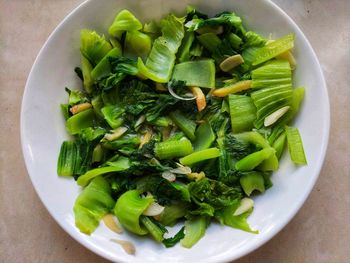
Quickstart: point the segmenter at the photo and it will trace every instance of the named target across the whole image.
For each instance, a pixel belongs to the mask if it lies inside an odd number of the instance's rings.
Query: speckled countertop
[[[0,181],[0,262],[48,262],[52,263],[79,262],[107,262],[83,247],[62,230],[45,209],[35,192],[26,171],[20,147],[19,124],[21,100],[27,76],[39,50],[56,25],[75,7],[83,0],[0,0]],[[281,232],[265,245],[237,262],[350,262],[350,256],[350,85],[350,0],[274,0],[277,4],[289,14],[301,28],[313,46],[321,63],[327,82],[331,105],[331,133],[326,159],[318,181],[310,196],[298,214]]]

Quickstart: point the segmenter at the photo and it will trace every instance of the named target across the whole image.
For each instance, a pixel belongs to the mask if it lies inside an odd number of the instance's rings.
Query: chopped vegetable
[[[191,61],[180,63],[175,65],[173,72],[172,79],[185,82],[187,86],[196,86],[204,88],[213,88],[215,85],[215,65],[213,60],[209,59],[202,60],[196,61]]]
[[[186,221],[185,224],[185,236],[180,242],[182,246],[186,248],[190,248],[198,242],[204,235],[209,223],[209,221],[207,217],[200,217],[192,219]]]
[[[279,161],[287,143],[292,161],[298,165],[307,163],[299,130],[288,126],[300,110],[306,89],[293,87],[293,70],[297,65],[293,55],[294,33],[276,40],[269,40],[255,32],[246,30],[237,14],[226,11],[210,17],[189,6],[186,15],[178,17],[170,13],[160,21],[141,21],[128,10],[119,11],[108,29],[109,35],[105,36],[88,29],[80,30],[80,50],[81,66],[73,69],[81,80],[83,90],[67,88],[68,100],[60,105],[68,132],[73,138],[62,143],[57,164],[57,172],[59,176],[73,177],[82,188],[73,208],[77,228],[83,233],[91,234],[103,219],[107,228],[119,234],[123,229],[137,235],[146,236],[167,247],[172,247],[179,243],[186,248],[192,248],[203,236],[212,219],[224,225],[257,235],[258,230],[252,230],[247,220],[254,208],[254,201],[248,196],[265,193],[272,186],[273,174],[279,167]],[[110,239],[122,246],[126,253],[135,254],[135,246],[126,240]],[[168,237],[168,227],[184,223],[173,237]],[[118,218],[121,228],[116,222],[114,216]]]
[[[112,47],[108,41],[106,40],[104,36],[100,36],[94,31],[92,31],[84,29],[85,30],[81,30],[81,46],[80,50],[82,55],[89,60],[89,61],[93,66],[97,65],[100,60],[112,49]]]
[[[286,127],[285,129],[287,138],[288,146],[289,151],[291,159],[295,164],[302,165],[306,165],[307,161],[305,155],[303,145],[299,131],[297,128],[290,127]]]
[[[99,224],[100,220],[114,207],[115,202],[111,196],[111,190],[107,180],[100,176],[95,178],[81,193],[76,200],[74,207],[75,223],[81,232],[88,234],[91,234],[96,228]]]
[[[75,172],[76,163],[78,158],[78,148],[75,142],[73,141],[64,141],[61,146],[57,166],[57,174],[60,176],[73,176]]]
[[[147,228],[141,227],[140,224],[140,217],[143,213],[153,201],[153,198],[149,197],[141,198],[139,191],[135,190],[130,190],[121,195],[118,199],[116,205],[115,203],[114,212],[118,219],[121,224],[128,230],[136,234],[140,235],[144,235],[148,233]]]
[[[162,20],[162,36],[156,39],[153,44],[151,51],[147,59],[145,65],[140,57],[138,60],[138,67],[141,74],[147,77],[156,82],[165,83],[169,81],[173,67],[174,67],[176,55],[177,51],[181,44],[184,34],[183,21],[173,15],[169,15],[168,17]]]
[[[255,172],[249,172],[251,173],[244,174],[240,179],[240,183],[243,189],[247,196],[251,196],[249,195],[255,190],[259,190],[257,191],[263,192],[265,191],[264,180],[263,176],[259,173]]]
[[[220,156],[220,152],[219,149],[215,148],[208,148],[210,149],[200,150],[202,151],[197,151],[180,159],[180,163],[184,165],[191,165],[195,163],[210,159],[219,157]]]
[[[112,24],[109,28],[109,34],[117,38],[121,38],[122,33],[125,31],[134,31],[142,29],[142,25],[141,23],[130,11],[126,10],[123,10],[119,12],[115,18],[114,22]]]
[[[180,157],[185,156],[193,152],[192,146],[191,142],[187,139],[182,139],[184,140],[179,140],[175,141],[173,140],[157,143],[154,150],[156,156],[160,159],[171,159],[175,157]]]
[[[253,65],[257,65],[267,61],[279,55],[280,55],[294,47],[294,34],[289,34],[268,44],[260,49],[256,54],[256,58],[254,62],[253,61]]]
[[[254,126],[254,122],[256,118],[256,108],[252,100],[249,96],[241,95],[237,95],[229,94],[229,105],[231,120],[231,128],[234,133],[238,133],[251,130]]]
[[[95,117],[94,111],[91,109],[87,109],[87,110],[80,112],[69,118],[66,122],[66,127],[69,133],[73,135],[80,133],[83,129],[90,127],[94,125]]]
[[[214,132],[213,131],[209,122],[206,121],[200,125],[199,126],[196,131],[195,134],[196,139],[195,140],[193,146],[195,151],[198,151],[210,148],[210,147],[213,143],[214,142],[216,137]]]
[[[173,121],[185,134],[189,139],[194,140],[195,138],[195,134],[196,126],[195,122],[187,118],[181,113],[179,111],[175,111],[175,112],[170,113],[170,116]]]

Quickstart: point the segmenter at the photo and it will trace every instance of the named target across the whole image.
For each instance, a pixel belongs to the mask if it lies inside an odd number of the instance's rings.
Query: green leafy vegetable
[[[74,141],[64,141],[61,146],[57,167],[57,174],[60,176],[73,176],[76,168],[76,164],[78,156],[78,148]]]
[[[80,133],[83,129],[93,126],[95,122],[95,115],[93,110],[92,109],[88,109],[88,110],[83,111],[72,116],[66,121],[66,127],[69,133],[73,135]]]
[[[156,156],[160,159],[171,159],[175,157],[181,157],[192,153],[193,151],[191,142],[187,139],[183,139],[185,140],[172,141],[174,140],[163,142],[158,143],[155,147],[155,152]]]
[[[147,228],[142,227],[140,224],[140,217],[150,204],[153,203],[153,198],[149,197],[143,198],[140,195],[139,191],[135,190],[130,190],[121,195],[118,199],[115,205],[114,209],[114,213],[117,217],[119,221],[122,225],[124,227],[131,232],[140,235],[146,235],[148,232]]]
[[[185,224],[185,236],[180,242],[182,246],[186,248],[190,248],[198,242],[204,235],[207,228],[209,224],[209,218],[205,217],[198,217],[186,221]]]
[[[289,152],[292,160],[295,164],[302,165],[306,165],[307,161],[305,155],[303,145],[300,134],[298,129],[293,127],[287,127],[285,128],[287,139]]]
[[[177,51],[181,44],[184,34],[183,21],[173,15],[169,15],[169,16],[162,20],[162,36],[156,39],[153,44],[151,51],[147,59],[145,65],[140,57],[138,60],[138,67],[141,74],[149,78],[154,81],[162,83],[168,82],[171,76],[172,70],[174,66]]]
[[[231,126],[234,133],[238,133],[251,130],[254,126],[254,122],[256,118],[256,108],[252,100],[249,96],[241,95],[237,95],[229,94],[229,101],[231,121]]]
[[[200,125],[199,126],[196,131],[195,134],[196,139],[195,140],[193,146],[195,151],[198,151],[210,148],[210,147],[215,140],[216,137],[212,129],[210,124],[206,121]]]
[[[183,81],[186,83],[186,86],[197,86],[205,88],[213,88],[215,85],[215,66],[214,61],[209,59],[204,59],[206,60],[192,61],[185,62],[175,65],[172,77],[173,79]]]
[[[182,113],[178,111],[175,111],[169,114],[172,120],[185,134],[189,139],[194,140],[195,140],[195,132],[196,126],[195,122],[185,117]]]
[[[291,49],[294,47],[294,34],[289,34],[285,36],[270,43],[263,47],[257,52],[255,62],[254,60],[253,65],[257,65],[267,61]]]
[[[125,31],[134,31],[142,29],[142,25],[140,21],[129,11],[124,9],[117,14],[112,24],[109,28],[109,34],[117,38],[121,38],[122,33]]]
[[[246,195],[250,196],[251,193],[255,190],[257,190],[261,192],[261,193],[265,191],[264,181],[264,177],[260,173],[256,172],[251,172],[244,174],[240,179],[240,183]]]
[[[247,217],[253,212],[254,201],[246,196],[265,193],[272,186],[273,172],[277,170],[287,142],[292,161],[296,164],[307,164],[299,130],[288,126],[300,110],[306,89],[293,87],[293,71],[296,65],[292,53],[295,38],[293,33],[276,40],[268,40],[257,32],[245,30],[240,17],[233,12],[225,11],[210,17],[189,5],[183,18],[170,13],[160,21],[141,21],[128,10],[119,11],[109,28],[107,37],[91,30],[83,29],[80,35],[80,50],[81,64],[73,70],[82,82],[81,89],[65,88],[68,95],[67,101],[60,104],[67,130],[72,138],[62,143],[57,163],[57,172],[59,176],[73,177],[82,190],[75,203],[74,210],[76,225],[83,233],[90,234],[95,230],[104,215],[113,211],[125,229],[135,234],[152,238],[170,248],[180,242],[183,247],[190,248],[202,238],[211,220],[217,220],[222,224],[252,233],[259,233],[248,225]],[[185,226],[172,237],[166,239],[167,227],[175,225],[185,219]]]
[[[166,228],[161,225],[157,221],[153,220],[149,217],[143,216],[141,216],[140,220],[142,224],[148,231],[155,241],[160,242],[162,242],[164,239],[163,235],[167,232]]]
[[[102,217],[110,211],[114,206],[115,202],[111,196],[111,190],[107,180],[100,176],[95,178],[80,194],[76,200],[74,206],[75,224],[79,229],[82,232],[89,235],[97,228]]]
[[[233,228],[241,229],[241,230],[255,234],[259,233],[260,232],[256,230],[252,230],[247,221],[248,216],[252,213],[253,209],[252,208],[246,212],[240,215],[236,216],[233,215],[237,208],[239,204],[228,207],[226,208],[222,211],[218,212],[217,217],[219,221],[223,224],[224,224]]]
[[[90,170],[84,174],[79,177],[77,181],[78,185],[82,186],[86,186],[91,179],[98,176],[103,174],[121,171],[126,170],[130,167],[129,161],[127,158],[121,157],[120,159],[111,166],[97,168]]]
[[[111,69],[109,59],[111,57],[116,57],[121,56],[122,52],[120,48],[114,48],[110,50],[102,59],[94,68],[91,72],[91,77],[93,80],[97,80],[108,75],[111,71]]]
[[[81,46],[80,50],[82,55],[89,60],[89,61],[92,65],[96,65],[112,48],[112,47],[108,41],[107,42],[104,36],[100,36],[94,31],[92,31],[84,29],[85,30],[81,30]]]
[[[191,165],[195,163],[210,159],[219,157],[220,156],[220,152],[218,148],[211,148],[207,149],[195,152],[184,157],[180,159],[180,163],[184,165]]]
[[[185,237],[184,230],[186,228],[182,227],[179,231],[179,232],[174,235],[174,236],[170,238],[166,238],[162,241],[165,246],[165,247],[169,248],[174,246],[181,240]]]

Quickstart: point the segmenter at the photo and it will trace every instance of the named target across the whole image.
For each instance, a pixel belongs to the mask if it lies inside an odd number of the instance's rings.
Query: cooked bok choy
[[[255,194],[262,194],[272,186],[271,173],[277,170],[287,144],[291,159],[297,165],[306,165],[307,161],[301,138],[302,131],[292,126],[292,121],[302,106],[305,88],[293,88],[293,70],[296,65],[292,52],[295,37],[292,33],[272,41],[254,32],[246,30],[240,17],[233,12],[223,12],[211,18],[190,7],[187,14],[180,18],[170,13],[159,22],[144,23],[128,10],[123,10],[118,13],[108,29],[108,35],[102,35],[90,29],[82,29],[80,36],[80,66],[74,69],[82,81],[81,89],[67,89],[69,102],[61,105],[67,131],[73,138],[62,143],[57,164],[57,175],[64,177],[73,177],[82,189],[74,205],[75,224],[80,231],[89,235],[98,227],[100,222],[107,214],[112,223],[114,215],[124,229],[137,235],[147,236],[168,248],[180,243],[184,248],[190,248],[200,241],[213,220],[230,227],[257,234],[256,225],[252,229],[247,220],[253,211]],[[167,236],[168,228],[180,223],[183,227],[172,237]]]

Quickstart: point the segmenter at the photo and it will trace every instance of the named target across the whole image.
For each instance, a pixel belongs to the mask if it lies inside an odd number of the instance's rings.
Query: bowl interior
[[[319,64],[311,47],[305,37],[291,19],[270,1],[253,0],[247,1],[243,0],[229,1],[218,0],[204,1],[172,1],[150,0],[146,1],[100,0],[98,1],[87,1],[74,11],[59,25],[43,47],[34,64],[27,83],[23,100],[21,118],[21,131],[23,152],[30,177],[39,196],[55,220],[74,238],[93,251],[111,260],[121,262],[148,262],[156,260],[171,262],[175,261],[208,262],[227,261],[235,259],[255,249],[268,240],[287,224],[302,205],[314,185],[323,161],[328,140],[329,126],[329,107],[326,87]],[[139,238],[127,233],[119,237],[102,224],[91,236],[82,235],[75,226],[72,208],[76,197],[80,190],[72,179],[59,178],[56,174],[56,163],[61,142],[68,138],[59,105],[65,102],[67,97],[64,87],[77,88],[82,86],[74,71],[74,67],[80,65],[79,46],[79,33],[82,28],[89,28],[105,34],[116,13],[125,8],[130,10],[145,23],[153,19],[157,20],[165,14],[172,12],[183,15],[186,5],[190,2],[199,9],[212,15],[225,10],[234,11],[243,18],[246,27],[267,36],[279,37],[291,32],[296,34],[295,54],[298,64],[294,76],[295,86],[306,86],[306,94],[302,109],[294,123],[301,132],[308,161],[308,166],[294,167],[286,154],[279,171],[273,175],[272,180],[275,185],[264,194],[254,198],[256,203],[254,212],[249,219],[251,226],[261,232],[257,235],[251,234],[212,223],[204,238],[191,249],[185,249],[180,246],[168,249],[145,238]],[[136,256],[129,256],[116,244],[108,241],[112,238],[130,240],[136,245],[137,251]]]

